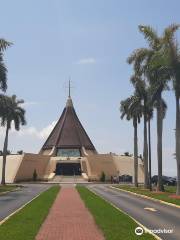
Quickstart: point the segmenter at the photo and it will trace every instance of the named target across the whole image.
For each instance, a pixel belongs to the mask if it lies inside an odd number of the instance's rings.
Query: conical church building
[[[57,123],[44,144],[39,154],[47,155],[51,155],[49,156],[60,158],[59,163],[56,168],[56,173],[67,175],[71,175],[76,174],[80,175],[81,173],[80,159],[87,155],[98,154],[93,144],[85,130],[82,125],[75,111],[72,100],[70,94],[67,100],[66,105]]]
[[[93,152],[91,153],[96,153],[96,150],[88,135],[82,125],[75,111],[71,97],[69,96],[65,107],[56,125],[50,134],[48,138],[44,144],[41,150],[42,155],[43,154],[51,154],[52,156],[71,157],[79,157],[84,156],[84,151]]]
[[[6,182],[8,183],[33,180],[35,171],[38,180],[47,181],[55,181],[56,178],[61,179],[61,176],[78,176],[85,180],[92,181],[99,181],[104,172],[106,180],[110,180],[114,176],[119,177],[129,175],[134,182],[134,159],[130,156],[118,155],[110,153],[108,154],[99,154],[96,149],[87,133],[83,127],[75,111],[70,93],[70,86],[69,89],[69,95],[64,109],[54,128],[40,150],[39,154],[28,153],[24,153],[21,155],[10,155],[7,157],[6,168]],[[144,169],[142,160],[138,159],[138,182],[144,182]],[[2,167],[2,157],[0,157],[0,170]],[[0,180],[1,178],[1,170],[0,172]]]

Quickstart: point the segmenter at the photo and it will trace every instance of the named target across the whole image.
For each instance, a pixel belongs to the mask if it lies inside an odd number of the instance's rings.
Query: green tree
[[[5,174],[6,160],[8,145],[8,140],[9,130],[11,129],[12,125],[13,121],[14,122],[14,126],[17,131],[19,130],[21,125],[25,125],[26,124],[25,115],[25,111],[21,106],[22,102],[23,103],[25,102],[22,100],[18,100],[16,97],[16,95],[11,96],[13,97],[5,97],[5,111],[3,115],[1,117],[2,121],[2,125],[7,127],[6,128],[5,137],[3,151],[3,158],[2,175],[2,179],[1,184],[5,185]]]
[[[159,68],[163,72],[164,72],[169,75],[169,77],[171,80],[173,84],[173,89],[175,94],[176,112],[176,120],[175,135],[176,143],[175,152],[177,167],[177,187],[176,194],[180,196],[180,101],[179,103],[180,95],[180,49],[177,41],[175,38],[175,34],[178,29],[179,29],[180,25],[178,24],[173,24],[164,29],[163,39],[160,50],[157,53],[153,60],[153,67]]]
[[[148,136],[147,131],[148,113],[148,87],[145,80],[136,74],[131,77],[131,81],[134,86],[136,95],[138,96],[141,101],[142,107],[143,119],[143,123],[144,127],[143,132],[144,139],[143,144],[143,154],[144,172],[144,187],[147,188],[148,188]]]
[[[149,26],[139,26],[139,30],[144,36],[147,41],[149,48],[143,48],[135,50],[128,60],[129,62],[134,64],[134,68],[136,75],[144,79],[144,86],[147,82],[153,93],[152,101],[156,102],[157,116],[157,148],[158,170],[158,189],[163,192],[162,175],[162,144],[163,122],[164,114],[162,94],[163,91],[168,89],[168,82],[169,78],[167,72],[158,67],[153,64],[154,58],[159,50],[161,49],[162,44],[164,40],[163,37],[159,37],[154,29]],[[147,112],[146,114],[147,105],[144,104],[145,117],[147,120]],[[145,149],[145,160],[147,155],[146,148],[144,145]]]
[[[126,118],[129,122],[129,120],[133,120],[134,134],[134,183],[135,187],[138,187],[138,140],[137,127],[139,122],[140,124],[140,119],[142,116],[142,110],[141,99],[136,95],[134,95],[130,97],[122,101],[121,101],[120,105],[121,119],[123,119],[126,115]]]
[[[147,113],[148,129],[148,152],[149,156],[148,154],[149,166],[149,187],[150,191],[152,190],[152,186],[151,179],[152,176],[151,171],[152,167],[150,166],[152,166],[151,162],[152,164],[151,157],[151,121],[153,117],[153,112],[154,108],[153,104],[151,100],[151,96],[150,91],[149,89],[148,102],[147,107],[148,105]]]
[[[4,50],[6,50],[12,43],[5,41],[7,40],[1,39],[0,40],[0,88],[2,91],[6,91],[7,87],[7,69],[5,65],[3,57],[4,57],[3,52],[4,54]]]

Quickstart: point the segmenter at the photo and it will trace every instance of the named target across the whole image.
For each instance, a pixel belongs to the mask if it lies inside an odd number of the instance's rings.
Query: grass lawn
[[[126,190],[139,194],[144,195],[157,199],[162,200],[166,202],[172,203],[178,205],[180,205],[180,199],[175,199],[168,196],[171,195],[175,194],[176,190],[176,187],[172,186],[165,186],[165,192],[161,193],[152,192],[147,189],[144,189],[141,185],[137,188],[131,185],[115,185],[115,187]]]
[[[11,217],[4,223],[0,226],[0,240],[34,240],[36,236],[41,225],[45,219],[48,213],[51,206],[55,199],[57,194],[59,191],[59,186],[54,186],[44,192],[38,197],[14,215]]]
[[[10,191],[15,189],[19,186],[15,185],[0,185],[0,194],[3,192]]]
[[[128,216],[122,212],[121,212],[115,208],[107,202],[90,191],[86,188],[82,186],[77,186],[77,189],[82,199],[85,203],[86,206],[92,214],[97,224],[104,234],[106,240],[140,240],[138,239],[145,240],[149,240],[156,239],[151,235],[145,232],[142,236],[137,236],[134,231],[137,226],[138,226],[136,222],[135,222]]]

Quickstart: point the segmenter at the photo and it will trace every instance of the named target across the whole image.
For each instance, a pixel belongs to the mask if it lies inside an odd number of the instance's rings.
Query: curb
[[[146,227],[142,224],[136,220],[136,219],[129,215],[125,212],[119,208],[109,201],[107,200],[103,197],[99,195],[91,189],[89,188],[87,188],[88,190],[92,192],[97,196],[101,198],[106,202],[112,206],[116,209],[129,217],[141,227],[145,230],[145,233],[148,233],[154,237],[156,238],[154,239],[161,240],[162,240],[160,237],[153,233]]]
[[[18,212],[22,209],[27,205],[40,196],[43,192],[40,193],[29,201],[27,202],[23,205],[17,209],[9,215],[6,217],[1,221],[0,222],[0,226],[5,222],[12,216]]]
[[[3,192],[0,193],[0,197],[2,195],[4,195],[8,193],[17,191],[21,189],[21,187],[17,187],[17,188]]]
[[[133,192],[119,188],[111,186],[108,187],[119,191],[120,191],[132,194],[133,195],[141,197],[145,199],[151,200],[157,202],[170,206],[178,208],[180,208],[180,206],[172,203],[166,202],[162,200],[156,199],[145,195],[134,193],[136,192]]]

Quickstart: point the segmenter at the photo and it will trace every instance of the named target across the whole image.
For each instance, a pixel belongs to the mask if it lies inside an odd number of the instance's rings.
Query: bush
[[[104,172],[102,172],[101,175],[100,180],[101,182],[105,182],[105,177],[106,177]]]
[[[17,151],[17,154],[22,155],[23,154],[23,150],[19,150],[21,151]]]
[[[37,175],[36,168],[33,173],[33,181],[36,181],[37,179]]]

